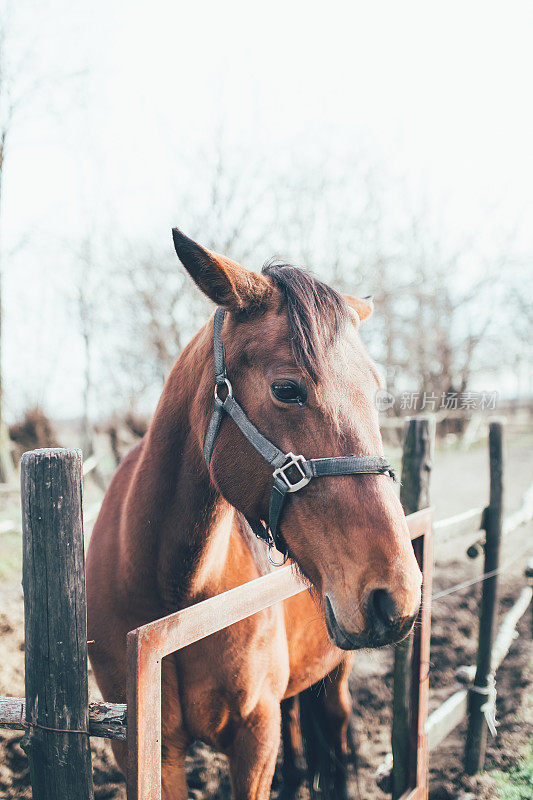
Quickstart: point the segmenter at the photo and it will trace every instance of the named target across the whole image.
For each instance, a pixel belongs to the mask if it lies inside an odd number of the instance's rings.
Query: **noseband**
[[[233,397],[231,382],[228,378],[225,365],[225,353],[221,335],[225,314],[224,308],[217,308],[214,317],[214,327],[213,331],[215,376],[214,407],[204,442],[204,458],[209,469],[215,441],[224,415],[229,415],[250,443],[273,468],[274,483],[271,491],[268,523],[262,520],[254,521],[246,518],[254,534],[268,545],[268,557],[272,564],[279,565],[271,559],[271,551],[274,547],[284,555],[284,564],[289,549],[278,528],[286,495],[300,490],[314,478],[320,477],[359,474],[387,474],[394,479],[394,471],[385,458],[368,456],[344,456],[309,459],[291,452],[285,453],[259,432]],[[223,401],[219,396],[219,389],[226,387],[226,396]]]

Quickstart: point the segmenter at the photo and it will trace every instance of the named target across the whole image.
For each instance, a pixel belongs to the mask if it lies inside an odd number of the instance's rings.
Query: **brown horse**
[[[347,684],[353,649],[398,641],[410,630],[420,602],[421,575],[413,552],[403,511],[387,474],[344,475],[313,480],[285,503],[280,527],[287,551],[314,588],[164,659],[162,669],[162,783],[164,800],[184,800],[188,795],[183,761],[189,744],[199,738],[228,756],[234,799],[263,800],[268,799],[280,740],[280,704],[329,675],[322,709],[336,753],[344,753],[351,704]],[[255,578],[269,569],[265,545],[253,536],[247,521],[267,520],[273,471],[227,414],[222,420],[208,469],[203,458],[204,441],[213,409],[214,367],[212,321],[204,326],[182,353],[171,372],[147,434],[122,463],[110,485],[92,535],[87,562],[90,656],[97,680],[106,701],[126,701],[126,633],[135,627]],[[177,254],[199,288],[226,312],[221,331],[227,371],[234,395],[251,422],[285,452],[303,453],[308,457],[383,456],[374,397],[379,378],[358,336],[358,324],[372,312],[370,302],[342,296],[301,269],[269,264],[258,275],[174,232]],[[119,767],[125,771],[125,745],[113,744]]]

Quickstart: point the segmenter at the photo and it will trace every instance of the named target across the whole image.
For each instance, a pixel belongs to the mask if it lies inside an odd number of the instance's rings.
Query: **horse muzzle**
[[[370,592],[364,604],[364,616],[366,624],[362,630],[357,632],[346,630],[335,611],[330,595],[326,594],[324,599],[326,625],[330,638],[337,647],[344,650],[353,650],[367,648],[376,648],[399,642],[409,634],[417,617],[420,601],[417,602],[416,607],[412,614],[408,616],[400,615],[393,597],[386,589],[376,589]]]

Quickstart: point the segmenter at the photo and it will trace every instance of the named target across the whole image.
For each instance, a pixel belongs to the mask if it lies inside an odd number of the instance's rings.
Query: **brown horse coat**
[[[326,702],[333,733],[343,751],[350,704],[346,681],[351,657],[345,650],[357,646],[358,636],[401,639],[410,628],[419,603],[420,577],[402,509],[386,475],[323,478],[304,488],[285,508],[281,526],[292,557],[314,585],[313,597],[308,591],[189,647],[163,661],[163,793],[165,800],[184,800],[187,796],[184,768],[185,749],[193,739],[202,739],[228,755],[234,794],[238,800],[263,800],[268,797],[280,738],[280,700],[296,694],[330,673],[333,679]],[[223,421],[208,472],[202,457],[203,442],[212,407],[213,387],[212,323],[207,323],[184,350],[170,374],[148,432],[121,464],[108,490],[92,535],[87,560],[88,622],[91,663],[105,700],[124,703],[126,686],[126,633],[142,624],[253,579],[268,569],[263,546],[252,537],[242,515],[264,518],[272,479],[266,465],[228,418]],[[377,375],[356,333],[360,319],[369,313],[368,302],[342,298],[301,270],[290,273],[301,285],[285,285],[276,272],[256,275],[175,233],[178,255],[203,292],[229,310],[223,331],[227,366],[236,396],[252,421],[281,448],[312,457],[340,455],[382,455],[382,445],[373,401]],[[282,403],[271,393],[274,382],[304,386],[305,403]],[[125,769],[124,746],[113,746],[120,768]],[[323,597],[330,603],[329,636],[324,614]]]

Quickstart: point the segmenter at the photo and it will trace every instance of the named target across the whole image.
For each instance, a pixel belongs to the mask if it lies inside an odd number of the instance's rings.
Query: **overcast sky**
[[[327,2],[203,2],[94,0],[90,4],[52,0],[46,2],[17,0],[12,15],[11,60],[22,57],[24,73],[48,80],[12,127],[5,177],[1,242],[4,255],[21,245],[5,262],[5,357],[9,412],[16,413],[20,404],[41,398],[58,414],[78,413],[81,381],[80,347],[60,300],[69,290],[69,263],[64,246],[96,229],[111,229],[116,239],[138,237],[170,244],[169,227],[181,223],[177,197],[202,145],[212,143],[215,130],[223,130],[227,144],[269,164],[295,152],[301,157],[352,149],[386,166],[391,175],[408,176],[411,191],[432,199],[451,227],[486,235],[487,227],[518,228],[521,248],[532,254],[533,118],[531,83],[533,72],[533,4],[529,2]]]

